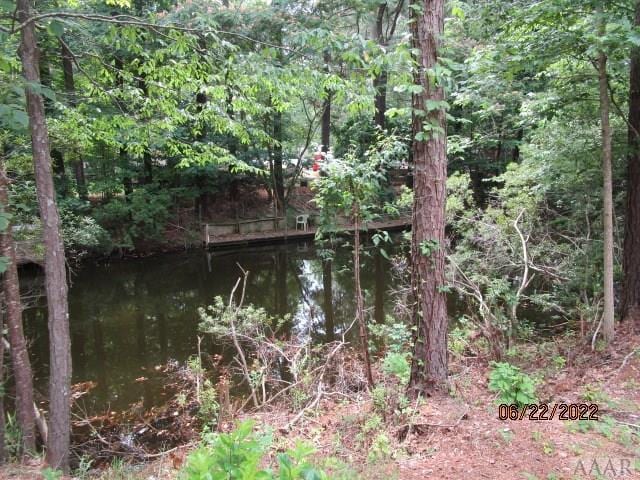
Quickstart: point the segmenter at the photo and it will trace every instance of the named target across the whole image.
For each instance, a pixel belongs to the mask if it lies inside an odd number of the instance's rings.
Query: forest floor
[[[269,426],[275,430],[274,451],[282,451],[302,439],[315,446],[318,451],[317,461],[331,472],[330,478],[395,479],[407,480],[438,479],[456,480],[463,479],[522,480],[640,479],[640,337],[625,326],[620,328],[614,343],[606,351],[596,352],[574,338],[560,337],[545,342],[519,345],[506,360],[517,365],[539,381],[537,389],[539,404],[598,404],[598,420],[563,421],[556,418],[548,421],[518,420],[499,420],[496,396],[486,388],[490,365],[486,358],[458,356],[451,361],[451,390],[449,395],[428,398],[415,412],[408,424],[373,421],[377,414],[371,398],[364,393],[345,400],[325,396],[316,411],[310,411],[291,429],[284,428],[296,413],[275,409],[271,411],[241,416],[254,418],[259,428]],[[151,462],[129,466],[122,462],[92,476],[106,480],[161,480],[174,479],[193,445],[154,458]],[[12,465],[0,469],[0,478],[30,479],[43,477],[39,473],[40,464],[28,467]]]

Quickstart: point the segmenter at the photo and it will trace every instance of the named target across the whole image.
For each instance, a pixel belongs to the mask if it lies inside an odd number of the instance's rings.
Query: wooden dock
[[[232,234],[211,236],[207,235],[203,235],[203,244],[208,247],[227,247],[254,244],[267,243],[276,243],[285,242],[289,240],[294,240],[313,239],[317,231],[317,227],[308,227],[307,230],[301,230],[289,229],[265,231],[241,234],[236,233]],[[411,218],[399,218],[401,219],[384,220],[372,222],[362,225],[361,231],[366,232],[385,231],[394,231],[406,229],[411,227]],[[348,232],[353,232],[354,226],[346,226],[340,229],[339,233]],[[203,226],[206,232],[208,224]]]

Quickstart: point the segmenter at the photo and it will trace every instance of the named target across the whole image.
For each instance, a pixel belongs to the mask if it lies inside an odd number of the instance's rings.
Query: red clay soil
[[[487,388],[489,369],[488,362],[477,359],[459,359],[453,363],[453,395],[428,399],[413,422],[415,426],[403,441],[398,440],[401,427],[388,427],[386,433],[391,439],[391,457],[388,461],[372,460],[363,453],[357,439],[357,432],[372,414],[372,403],[367,400],[347,404],[325,402],[323,413],[300,424],[285,437],[306,439],[317,446],[323,456],[336,456],[357,469],[362,478],[416,480],[432,479],[553,480],[604,479],[640,479],[640,337],[622,328],[612,346],[603,353],[591,352],[590,348],[578,345],[570,348],[565,340],[526,347],[520,350],[517,358],[507,358],[534,376],[544,376],[538,390],[540,403],[596,403],[600,421],[566,421],[556,418],[548,421],[518,420],[499,420],[496,397]],[[266,415],[265,423],[278,424],[283,421]],[[561,356],[567,360],[567,366],[549,360]]]

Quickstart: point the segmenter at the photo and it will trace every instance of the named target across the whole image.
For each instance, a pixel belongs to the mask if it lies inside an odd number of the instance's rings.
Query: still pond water
[[[163,403],[162,377],[155,368],[172,360],[182,362],[197,352],[198,320],[197,308],[213,303],[214,296],[228,297],[241,272],[238,263],[249,272],[245,303],[262,307],[273,315],[291,314],[293,333],[308,335],[320,342],[339,334],[351,323],[355,311],[351,260],[348,248],[339,249],[329,269],[319,256],[312,242],[296,242],[282,245],[207,252],[203,250],[95,265],[87,265],[74,272],[69,294],[70,321],[72,340],[73,382],[95,382],[95,386],[79,403],[89,413],[128,408],[131,404],[141,402],[147,407]],[[391,312],[391,292],[393,285],[390,263],[370,247],[362,262],[362,281],[366,304],[372,317],[379,321]],[[45,299],[41,297],[25,310],[25,327],[30,340],[37,387],[44,394],[47,387],[48,353]],[[42,290],[43,280],[40,274],[23,276],[23,288],[31,292]],[[219,347],[210,340],[202,344],[205,352],[219,351]]]

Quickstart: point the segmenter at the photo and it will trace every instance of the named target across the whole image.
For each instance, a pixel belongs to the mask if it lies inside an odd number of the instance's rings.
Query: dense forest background
[[[64,255],[54,254],[60,239],[51,229],[59,213],[64,253],[72,260],[182,248],[201,242],[201,223],[276,215],[292,221],[302,211],[300,178],[319,151],[328,152],[345,168],[314,190],[323,225],[340,213],[357,223],[384,215],[400,216],[413,204],[413,289],[425,320],[418,321],[410,385],[417,388],[446,377],[446,293],[455,292],[469,305],[463,321],[473,325],[499,359],[518,341],[532,338],[536,327],[518,314],[523,305],[546,313],[550,323],[567,325],[595,348],[604,349],[614,336],[614,317],[638,322],[640,300],[640,157],[637,150],[640,121],[640,3],[633,1],[558,0],[340,1],[169,1],[125,0],[12,2],[0,0],[0,148],[4,194],[2,224],[19,243],[34,244],[32,255],[45,257],[47,273],[52,342],[65,341],[66,293]],[[393,189],[382,171],[407,164],[413,172],[406,188]],[[50,156],[54,190],[47,194],[39,152]],[[48,133],[47,154],[38,149],[37,118]],[[65,464],[68,437],[53,452],[54,464]],[[421,357],[441,367],[424,373]],[[70,378],[70,366],[62,354],[60,370]],[[68,424],[53,425],[53,437],[68,429]],[[51,406],[69,402],[66,391]],[[446,173],[446,192],[437,190]],[[47,212],[53,197],[59,210]],[[447,213],[438,219],[438,202]]]

